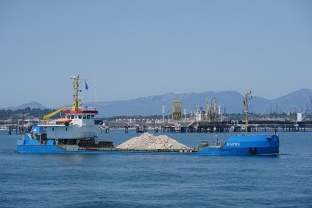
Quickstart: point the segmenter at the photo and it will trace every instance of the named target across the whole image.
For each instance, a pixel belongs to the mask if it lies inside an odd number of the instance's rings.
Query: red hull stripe
[[[64,113],[67,114],[87,114],[85,113],[94,114],[98,114],[98,111],[96,110],[79,110],[75,111],[69,110],[65,110]]]

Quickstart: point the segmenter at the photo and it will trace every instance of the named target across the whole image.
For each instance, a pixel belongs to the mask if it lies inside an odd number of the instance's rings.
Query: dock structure
[[[6,130],[7,130],[9,135],[14,134],[22,134],[26,133],[30,131],[32,126],[34,126],[38,125],[39,121],[39,119],[18,119],[17,124],[10,124],[6,125]]]
[[[215,121],[201,120],[199,121],[195,119],[183,119],[177,120],[165,119],[155,120],[143,119],[135,121],[128,119],[121,119],[117,121],[103,121],[99,125],[99,133],[110,133],[110,130],[119,129],[124,129],[125,133],[128,133],[131,129],[137,133],[142,133],[150,131],[154,131],[154,133],[194,133],[217,132],[246,132],[246,122],[243,120]],[[248,125],[247,132],[264,132],[268,131],[287,132],[312,132],[312,121],[300,121],[278,120],[249,120]],[[10,125],[6,126],[8,134],[22,134],[30,130],[29,126],[25,125]]]
[[[246,125],[245,121],[240,120],[224,121],[207,121],[185,120],[176,121],[168,120],[163,121],[159,122],[155,121],[151,121],[145,120],[142,124],[142,121],[135,123],[130,123],[125,120],[123,121],[114,121],[106,122],[105,131],[108,134],[110,129],[125,129],[125,132],[128,133],[129,129],[134,129],[137,133],[141,133],[150,130],[154,130],[155,133],[182,133],[186,132],[193,133],[216,132],[246,132]],[[247,132],[264,132],[268,131],[291,132],[306,132],[312,131],[312,121],[305,121],[297,122],[299,121],[263,120],[249,120]]]
[[[23,134],[30,131],[30,127],[26,126],[12,125],[8,125],[6,130],[7,130],[7,131],[9,135],[14,134]]]
[[[195,121],[189,124],[182,123],[178,126],[174,125],[161,125],[161,132],[241,132],[245,131],[250,132],[256,132],[263,131],[261,132],[271,131],[294,132],[299,132],[312,131],[312,121],[293,122],[289,121],[269,121],[253,120],[249,120],[248,129],[245,129],[246,123],[242,121],[221,121],[223,122],[215,121]]]

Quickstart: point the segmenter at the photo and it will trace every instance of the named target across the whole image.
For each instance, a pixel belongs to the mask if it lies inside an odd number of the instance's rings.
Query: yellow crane
[[[43,119],[45,124],[48,124],[49,120],[49,118],[64,110],[65,108],[66,110],[66,106],[65,106],[63,107],[62,107],[58,109],[57,110],[50,113],[44,116]]]

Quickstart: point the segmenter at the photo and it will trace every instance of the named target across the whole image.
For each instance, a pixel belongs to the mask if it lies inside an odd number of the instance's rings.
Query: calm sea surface
[[[312,207],[312,132],[277,132],[280,136],[280,156],[202,156],[179,154],[162,155],[158,154],[20,154],[15,152],[16,142],[21,135],[8,135],[6,131],[0,131],[0,207],[113,207]],[[197,146],[200,140],[213,139],[215,133],[173,133],[167,135],[176,140],[191,147]],[[108,134],[102,133],[100,137],[114,142],[115,146],[131,138],[140,135],[133,132],[127,134],[122,131],[112,131]],[[231,133],[219,133],[219,139],[225,141]]]

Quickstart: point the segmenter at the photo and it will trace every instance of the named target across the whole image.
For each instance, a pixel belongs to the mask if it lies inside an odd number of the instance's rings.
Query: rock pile
[[[138,137],[134,137],[119,145],[118,147],[116,148],[130,150],[128,149],[135,150],[170,150],[177,149],[182,150],[186,150],[192,149],[185,145],[180,143],[173,139],[165,135],[154,136],[153,134],[145,133]]]

